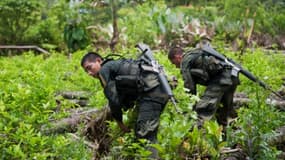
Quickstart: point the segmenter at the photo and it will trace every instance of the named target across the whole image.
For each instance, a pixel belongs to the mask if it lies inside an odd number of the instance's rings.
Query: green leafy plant
[[[64,29],[64,39],[67,46],[71,53],[79,49],[84,49],[88,44],[88,38],[87,33],[85,29],[84,25],[77,22],[72,23],[68,24],[67,24]]]
[[[68,115],[63,110],[71,106],[63,106],[59,113],[55,112],[56,105],[55,100],[55,93],[60,90],[67,89],[73,90],[94,87],[94,83],[86,76],[83,70],[77,70],[73,68],[80,65],[79,60],[67,61],[65,57],[59,54],[52,56],[48,60],[44,60],[41,56],[36,56],[32,53],[27,53],[21,56],[16,56],[12,58],[0,58],[0,64],[3,66],[0,72],[1,81],[0,82],[1,87],[0,96],[0,118],[1,142],[0,146],[1,154],[1,159],[33,159],[31,158],[43,159],[61,157],[66,158],[74,157],[74,158],[82,156],[87,158],[91,156],[90,152],[82,142],[74,142],[70,136],[46,136],[41,131],[41,126],[48,123],[50,119],[61,118]],[[66,69],[71,70],[76,73],[83,76],[70,75],[70,79],[65,79]],[[93,104],[98,104],[103,103],[93,100]],[[81,57],[82,54],[76,54]],[[71,146],[75,147],[73,150]]]
[[[240,110],[239,115],[240,119],[236,122],[235,127],[239,127],[236,131],[229,129],[229,141],[232,145],[237,144],[241,145],[241,146],[246,153],[250,159],[276,159],[279,152],[273,147],[268,144],[267,140],[274,136],[273,130],[278,126],[282,125],[282,123],[284,116],[278,118],[278,113],[267,106],[263,104],[253,103],[248,110],[245,108]],[[267,117],[265,119],[260,117]]]
[[[192,131],[187,134],[186,133],[185,139],[182,143],[181,148],[182,152],[184,152],[184,156],[189,158],[193,158],[196,159],[209,157],[213,159],[218,159],[221,149],[226,146],[226,144],[222,139],[222,130],[220,126],[219,127],[217,123],[208,121],[209,122],[206,122],[201,130],[198,130],[197,127],[194,127],[193,131]]]

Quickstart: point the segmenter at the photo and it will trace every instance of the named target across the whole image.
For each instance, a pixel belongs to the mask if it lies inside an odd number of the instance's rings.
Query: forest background
[[[161,125],[159,135],[159,142],[156,146],[162,159],[222,159],[225,154],[222,149],[238,144],[244,156],[250,159],[280,159],[284,154],[284,136],[281,144],[276,144],[271,141],[281,133],[276,130],[284,125],[285,115],[283,111],[268,103],[269,91],[265,90],[242,76],[238,92],[243,92],[249,97],[250,102],[238,109],[238,118],[228,128],[228,137],[226,142],[222,140],[220,127],[213,121],[206,125],[206,134],[196,130],[188,132],[189,128],[194,124],[196,117],[195,113],[191,110],[198,96],[190,96],[183,92],[183,83],[180,73],[167,59],[167,52],[170,47],[178,45],[187,48],[193,48],[202,37],[210,38],[213,46],[220,52],[233,59],[271,86],[275,90],[282,90],[285,66],[284,52],[285,46],[285,2],[281,0],[175,0],[106,0],[102,1],[90,0],[0,0],[0,88],[0,159],[142,159],[150,154],[142,146],[144,142],[133,142],[133,133],[123,135],[112,121],[108,122],[107,141],[112,139],[104,149],[99,151],[98,142],[87,137],[86,126],[92,120],[86,120],[72,128],[72,132],[51,133],[48,126],[75,113],[82,112],[81,106],[57,95],[63,91],[81,91],[88,92],[88,105],[82,110],[103,109],[107,102],[98,82],[88,77],[80,67],[80,59],[88,51],[97,51],[105,55],[116,53],[129,58],[136,58],[139,53],[135,48],[136,43],[143,42],[149,45],[155,52],[155,56],[165,68],[167,75],[177,77],[178,85],[174,92],[178,101],[178,107],[185,115],[176,114],[173,104],[169,103],[161,117]],[[11,45],[16,46],[31,45],[43,48],[46,52],[23,49],[10,49]],[[132,121],[127,112],[125,121]],[[200,87],[198,95],[202,93],[204,87]]]

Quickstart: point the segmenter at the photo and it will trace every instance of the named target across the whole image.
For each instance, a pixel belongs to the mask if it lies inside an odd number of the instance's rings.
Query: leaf
[[[1,99],[0,104],[0,113],[3,112],[4,112],[5,108],[6,108],[3,101]]]
[[[84,30],[81,28],[75,28],[73,32],[72,33],[72,39],[80,41],[81,40],[84,38]]]

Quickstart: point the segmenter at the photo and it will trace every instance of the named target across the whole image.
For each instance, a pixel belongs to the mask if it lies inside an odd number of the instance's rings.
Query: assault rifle
[[[157,73],[158,75],[159,80],[162,85],[163,88],[168,95],[170,99],[174,105],[175,106],[175,110],[178,112],[177,106],[176,105],[176,101],[173,93],[166,77],[165,72],[163,68],[155,59],[153,55],[151,50],[148,45],[141,43],[137,44],[136,47],[142,51],[142,56],[141,58],[147,63],[151,66],[152,66],[152,71]]]
[[[264,88],[270,91],[274,94],[282,99],[284,98],[281,95],[275,91],[268,85],[264,82],[260,80],[256,77],[250,72],[244,69],[243,67],[232,60],[227,58],[226,57],[215,50],[208,44],[202,44],[201,47],[202,50],[212,56],[213,56],[218,59],[224,62],[229,65],[233,68],[232,71],[232,75],[236,77],[239,72],[241,73],[249,79],[256,83],[257,83]]]

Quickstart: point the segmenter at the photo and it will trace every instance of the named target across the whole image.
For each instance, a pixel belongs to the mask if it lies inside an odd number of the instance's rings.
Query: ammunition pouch
[[[118,92],[120,92],[130,94],[137,94],[139,93],[148,91],[158,86],[159,85],[158,74],[158,73],[154,71],[152,66],[143,64],[143,61],[125,61],[119,70],[119,74],[115,77],[116,85]]]
[[[157,73],[152,73],[152,74],[150,73],[146,74],[142,73],[142,80],[144,84],[143,91],[147,92],[148,91],[156,87],[160,84]]]
[[[138,75],[120,75],[115,77],[115,81],[118,92],[122,92],[121,91],[124,93],[131,94],[129,95],[140,93],[143,87],[143,83],[141,79],[140,79]]]
[[[217,59],[212,56],[205,56],[203,62],[204,62],[203,66],[204,64],[204,67],[207,71],[210,77],[213,76],[215,76],[219,74],[223,71],[224,67],[224,66],[221,61]]]
[[[147,91],[148,91],[158,86],[159,84],[158,74],[159,74],[158,72],[154,71],[152,66],[148,65],[141,64],[140,66],[141,70],[141,74],[144,85],[144,89],[142,90]]]
[[[139,65],[136,61],[130,60],[125,60],[122,64],[118,72],[118,75],[134,75],[134,76],[139,74],[140,70],[139,69]]]
[[[225,69],[224,72],[221,73],[219,80],[219,84],[224,85],[232,85],[233,84],[232,80],[231,69]]]
[[[207,82],[209,79],[209,74],[203,70],[201,69],[191,69],[190,71],[191,75],[192,75],[196,78],[198,78],[205,82]]]
[[[140,74],[139,64],[135,61],[131,60],[125,60],[120,67],[117,74],[118,76],[115,77],[115,81],[117,89],[120,94],[125,94],[130,95],[137,94],[142,91],[143,86],[143,82],[141,81]]]

